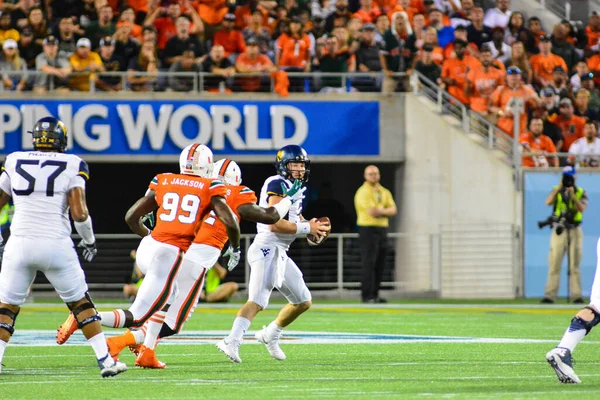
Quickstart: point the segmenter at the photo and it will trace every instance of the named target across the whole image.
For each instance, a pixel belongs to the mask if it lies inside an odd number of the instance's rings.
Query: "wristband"
[[[88,218],[85,221],[81,222],[74,221],[75,228],[78,233],[82,238],[85,244],[91,244],[95,243],[95,239],[92,226],[92,219],[88,214]]]
[[[273,206],[279,215],[280,219],[285,217],[289,211],[290,208],[292,204],[291,200],[288,198],[283,198],[281,201]]]
[[[296,224],[297,228],[296,229],[296,234],[298,235],[300,235],[305,234],[303,235],[309,234],[311,229],[310,224],[309,222],[302,222]]]

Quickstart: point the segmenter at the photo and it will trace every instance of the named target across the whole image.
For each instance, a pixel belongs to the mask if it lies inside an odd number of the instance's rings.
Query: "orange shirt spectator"
[[[247,51],[239,56],[236,61],[236,68],[239,73],[268,73],[277,69],[266,55],[260,53],[258,44],[255,38],[250,38],[247,44]],[[254,92],[259,90],[261,86],[261,77],[238,77],[239,84],[244,91]]]
[[[524,133],[527,126],[527,116],[526,109],[528,105],[535,105],[538,101],[537,93],[528,85],[523,84],[521,71],[518,68],[512,67],[507,70],[507,78],[506,76],[507,85],[497,87],[490,97],[490,112],[495,113],[499,116],[498,120],[497,127],[512,137],[514,136],[514,117],[512,113],[512,102],[513,98],[520,98],[524,100],[525,104],[525,110],[519,117],[519,131]]]
[[[148,0],[127,0],[127,4],[135,10],[136,14],[140,12],[147,13],[148,11]]]
[[[228,13],[227,0],[203,0],[197,5],[197,10],[200,17],[204,22],[210,25],[216,25],[222,22],[224,16]]]
[[[357,18],[361,20],[363,24],[370,23],[374,23],[377,17],[382,14],[381,9],[373,4],[373,0],[361,0],[361,8],[357,12],[352,15],[353,18]]]
[[[473,57],[465,55],[465,51],[467,46],[467,42],[459,40],[455,41],[456,49],[456,58],[449,59],[444,62],[441,77],[448,89],[449,94],[457,99],[464,104],[469,104],[469,99],[466,93],[467,75],[472,65],[476,65],[480,62]]]
[[[548,121],[553,123],[559,127],[563,135],[564,139],[562,148],[559,150],[562,152],[567,152],[574,141],[580,138],[584,137],[585,118],[574,115],[574,109],[571,100],[568,98],[563,98],[559,103],[559,114],[554,114],[548,118]]]
[[[530,129],[535,132],[535,134],[531,132],[522,133],[519,138],[519,142],[523,147],[523,153],[536,153],[536,156],[523,156],[522,161],[522,165],[525,167],[547,167],[550,163],[554,166],[558,166],[558,160],[556,157],[552,157],[548,161],[548,154],[556,154],[557,151],[553,142],[548,136],[542,134],[543,128],[543,120],[540,118],[533,118],[530,123]]]
[[[585,30],[586,35],[588,39],[587,46],[593,46],[597,45],[600,38],[600,14],[594,10],[589,17],[588,24]]]
[[[565,71],[569,70],[563,58],[550,52],[552,45],[551,45],[549,36],[542,37],[539,45],[540,53],[535,55],[530,58],[530,63],[534,76],[534,80],[537,80],[540,85],[544,87],[547,86],[546,82],[552,82],[553,78],[553,69],[558,66],[562,67]]]
[[[133,38],[137,39],[141,39],[142,33],[142,29],[141,25],[133,24],[131,28],[131,32],[130,36]],[[119,21],[116,26],[118,30],[121,25],[125,24],[129,24],[131,25],[129,21]]]
[[[222,29],[215,33],[213,40],[213,45],[220,45],[224,47],[225,51],[225,56],[227,57],[232,54],[240,54],[246,51],[245,41],[241,32],[233,29],[235,21],[235,16],[232,14],[226,14],[223,18],[222,25]]]
[[[287,67],[306,68],[309,57],[310,45],[310,38],[305,34],[290,36],[286,33],[283,33],[279,38],[277,42],[277,53],[279,54],[278,65],[281,67]]]
[[[481,52],[481,58],[482,60],[480,66],[473,68],[468,72],[467,77],[470,95],[469,98],[471,110],[480,113],[485,113],[489,110],[490,97],[496,88],[503,84],[505,75],[504,72],[492,66],[492,59],[491,52]]]

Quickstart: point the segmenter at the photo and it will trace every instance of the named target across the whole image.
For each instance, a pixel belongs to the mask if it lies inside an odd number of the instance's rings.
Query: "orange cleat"
[[[129,329],[122,335],[111,337],[106,340],[109,352],[112,358],[117,361],[120,353],[124,348],[128,346],[135,345],[135,338]]]
[[[158,360],[156,354],[154,350],[142,345],[140,349],[140,353],[136,359],[135,364],[136,366],[144,368],[157,369],[163,369],[167,366],[165,363]]]
[[[57,344],[61,345],[67,342],[67,341],[71,336],[78,328],[77,322],[72,312],[70,312],[68,318],[60,326],[57,331],[56,340]]]

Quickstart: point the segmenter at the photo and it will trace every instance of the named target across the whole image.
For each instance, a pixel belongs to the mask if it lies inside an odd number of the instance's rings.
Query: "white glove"
[[[229,260],[227,265],[228,269],[228,271],[232,271],[238,264],[241,256],[241,252],[240,248],[235,249],[231,246],[229,246],[229,247],[226,252],[225,251],[224,257],[229,257]]]

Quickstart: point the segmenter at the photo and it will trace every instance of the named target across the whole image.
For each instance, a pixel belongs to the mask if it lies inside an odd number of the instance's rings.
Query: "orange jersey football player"
[[[156,359],[155,348],[159,337],[171,336],[179,332],[190,317],[199,299],[207,270],[214,266],[229,238],[225,224],[212,212],[205,216],[202,223],[198,225],[190,250],[195,247],[198,253],[209,255],[202,259],[195,255],[191,255],[189,249],[185,258],[194,264],[193,267],[179,273],[176,279],[178,294],[170,299],[164,309],[154,314],[142,330],[112,338],[108,341],[111,354],[117,355],[124,347],[133,345],[131,338],[135,338],[135,345],[142,344],[135,365],[147,368],[164,368],[165,364]],[[302,184],[298,179],[289,189],[285,188],[286,198],[276,205],[268,208],[262,208],[256,205],[257,198],[254,191],[241,184],[241,171],[237,163],[226,158],[215,163],[213,177],[226,184],[225,200],[237,218],[268,224],[274,224],[287,214],[291,205],[302,198],[305,189]],[[238,263],[230,257],[227,269],[232,270]]]

